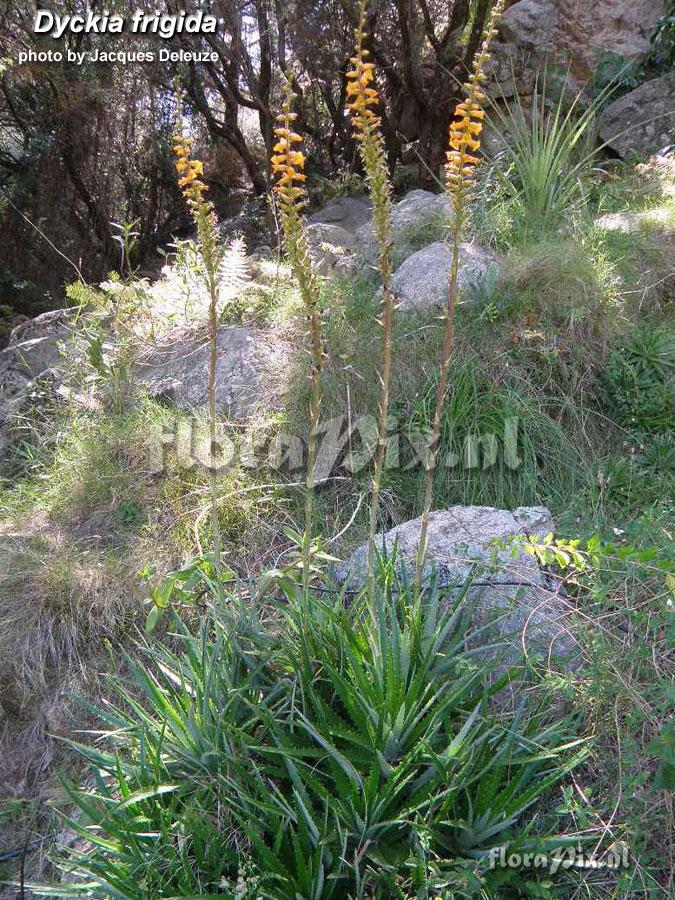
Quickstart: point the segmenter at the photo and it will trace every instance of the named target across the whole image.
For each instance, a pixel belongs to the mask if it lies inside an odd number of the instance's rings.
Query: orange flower
[[[293,145],[302,142],[302,137],[294,132],[291,126],[297,115],[291,112],[292,92],[289,85],[281,112],[277,117],[278,126],[273,130],[277,140],[274,146],[271,161],[272,170],[277,179],[274,187],[274,191],[279,200],[289,208],[298,209],[305,204],[305,191],[299,185],[306,181],[306,176],[303,171],[305,163],[304,154],[299,150],[293,149]]]
[[[201,161],[190,159],[190,153],[191,141],[180,133],[176,133],[173,139],[174,143],[173,150],[176,160],[175,167],[180,177],[178,183],[185,198],[190,205],[200,205],[204,200],[204,195],[208,188],[199,178],[203,173],[203,165]]]
[[[458,103],[455,109],[454,120],[449,127],[449,149],[446,154],[446,182],[451,191],[461,193],[472,181],[475,168],[479,161],[476,155],[481,146],[480,136],[482,131],[485,112],[481,105],[487,99],[481,87],[486,80],[484,72],[485,65],[489,58],[489,43],[496,34],[495,25],[504,8],[504,0],[500,0],[493,8],[485,33],[483,43],[474,60],[472,72],[463,87],[466,99]]]
[[[381,120],[370,108],[379,105],[379,96],[376,87],[369,86],[375,84],[374,65],[366,59],[370,52],[362,46],[367,35],[365,29],[365,6],[362,6],[359,24],[355,30],[356,44],[355,56],[350,59],[353,68],[346,73],[347,80],[346,93],[348,100],[346,107],[351,111],[354,128],[354,133],[357,140],[363,140],[367,134],[379,125]]]

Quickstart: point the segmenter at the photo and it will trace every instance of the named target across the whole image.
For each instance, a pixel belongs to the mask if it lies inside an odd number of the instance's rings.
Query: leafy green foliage
[[[650,38],[651,48],[651,60],[657,67],[667,70],[675,64],[675,4],[671,3],[667,8],[666,15],[660,18],[653,33]]]
[[[67,822],[87,843],[60,861],[75,880],[58,888],[60,897],[102,892],[121,897],[157,897],[208,895],[296,898],[430,896],[442,891],[468,898],[518,874],[487,869],[486,854],[493,845],[540,848],[561,837],[541,836],[535,804],[585,757],[584,743],[569,739],[563,723],[552,727],[533,711],[497,717],[488,713],[491,698],[510,676],[487,679],[494,663],[478,665],[469,647],[477,635],[468,630],[466,589],[450,602],[433,589],[423,602],[409,603],[409,586],[395,578],[393,561],[380,567],[374,617],[362,595],[346,609],[340,596],[333,601],[298,594],[286,608],[276,608],[283,627],[267,629],[233,596],[193,634],[175,617],[177,638],[145,646],[141,661],[126,657],[135,685],[117,684],[118,699],[98,712],[105,725],[96,746],[78,747],[94,767],[94,785],[69,791],[79,814]],[[232,887],[237,880],[245,883],[238,894]]]
[[[611,89],[612,99],[637,88],[645,78],[645,72],[643,64],[638,60],[628,60],[620,54],[613,51],[604,51],[598,55],[588,86],[589,92],[594,96],[606,97]]]
[[[509,285],[503,283],[499,276],[499,267],[492,264],[478,281],[470,283],[467,290],[468,298],[479,318],[484,321],[493,322],[503,317],[510,312],[515,304],[515,297]]]
[[[362,196],[366,190],[362,177],[349,169],[345,169],[328,178],[316,173],[312,180],[310,191],[313,206],[320,207],[339,197],[347,197]]]
[[[675,342],[666,331],[653,328],[638,331],[611,352],[603,374],[603,378],[611,410],[620,424],[637,431],[665,431],[673,428],[673,404],[675,400],[673,377],[675,373]]]
[[[669,791],[675,790],[675,723],[671,720],[665,723],[658,736],[652,743],[649,748],[659,760],[659,766],[656,776],[655,786],[659,789]]]

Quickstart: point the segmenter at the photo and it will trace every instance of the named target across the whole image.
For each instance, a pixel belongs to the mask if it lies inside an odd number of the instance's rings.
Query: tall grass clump
[[[609,88],[585,107],[582,92],[577,93],[571,101],[563,92],[550,109],[545,78],[541,86],[536,82],[531,109],[526,111],[518,92],[507,112],[494,104],[492,116],[504,148],[506,174],[503,181],[515,231],[528,239],[550,230],[582,212],[587,199],[585,180],[598,153],[596,121],[600,105],[607,95]]]
[[[468,219],[470,195],[474,182],[475,169],[479,161],[475,154],[480,148],[480,140],[485,114],[483,107],[486,98],[481,86],[486,80],[484,70],[489,57],[489,45],[496,33],[496,25],[505,5],[504,0],[498,0],[490,14],[481,46],[474,59],[471,75],[463,88],[466,98],[457,105],[453,122],[450,127],[446,169],[446,187],[451,199],[453,220],[450,231],[450,241],[452,254],[445,319],[445,331],[426,469],[426,477],[416,569],[416,587],[420,589],[427,540],[428,522],[433,500],[433,490],[443,407],[446,394],[450,362],[453,346],[453,328],[457,296],[460,242]]]
[[[548,725],[534,709],[495,716],[490,700],[509,676],[486,681],[494,662],[476,660],[470,647],[479,636],[467,624],[471,611],[466,588],[452,599],[441,596],[432,583],[422,603],[408,603],[410,587],[396,581],[393,566],[378,571],[374,618],[365,592],[352,603],[299,595],[283,610],[267,599],[284,626],[267,629],[234,597],[207,616],[195,635],[175,619],[175,639],[140,647],[140,659],[127,658],[135,687],[118,681],[114,698],[101,711],[96,746],[78,747],[94,768],[90,786],[68,792],[77,813],[66,820],[82,840],[58,862],[68,876],[50,892],[62,897],[79,895],[129,897],[160,898],[197,895],[285,899],[485,895],[522,873],[489,869],[489,849],[508,843],[510,849],[541,850],[569,839],[545,833],[540,802],[586,754],[582,743],[568,739],[566,724]]]
[[[541,503],[559,511],[565,508],[571,495],[583,482],[584,454],[567,433],[581,427],[583,413],[562,397],[557,399],[540,394],[524,375],[518,379],[498,381],[477,354],[471,353],[453,361],[449,374],[453,387],[444,404],[440,420],[437,469],[434,490],[438,502],[444,506],[456,504],[512,508],[523,505]],[[412,446],[421,434],[429,433],[433,420],[439,373],[434,373],[405,405],[406,430]],[[398,497],[417,498],[424,485],[409,459],[414,451],[410,450],[397,470],[388,473],[387,487]],[[563,408],[571,422],[568,429],[555,420]]]
[[[358,25],[355,31],[356,41],[355,56],[350,59],[353,69],[347,73],[348,80],[347,93],[349,100],[347,106],[351,113],[354,136],[357,142],[373,207],[373,225],[378,247],[378,266],[382,282],[382,313],[378,321],[382,327],[382,362],[378,373],[381,385],[381,394],[379,408],[377,445],[372,481],[367,559],[367,574],[370,597],[374,594],[374,559],[380,492],[387,440],[387,431],[392,360],[392,325],[395,301],[391,287],[392,263],[392,190],[381,127],[381,118],[371,109],[380,102],[374,83],[374,65],[366,60],[369,52],[363,45],[367,37],[365,28],[367,0],[361,0]]]
[[[304,172],[305,156],[297,147],[303,139],[293,131],[292,124],[297,116],[292,110],[294,96],[290,79],[286,79],[283,109],[277,118],[278,126],[274,129],[277,140],[271,160],[273,173],[276,177],[274,192],[280,214],[288,259],[298,283],[308,322],[309,336],[310,373],[309,426],[305,502],[305,530],[302,542],[303,584],[306,591],[309,584],[312,547],[314,480],[321,401],[321,372],[325,356],[321,324],[320,285],[313,268],[301,213],[308,200],[304,186],[306,178]]]

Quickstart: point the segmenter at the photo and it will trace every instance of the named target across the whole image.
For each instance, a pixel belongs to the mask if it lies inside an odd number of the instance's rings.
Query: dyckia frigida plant
[[[354,137],[357,142],[373,207],[373,224],[378,247],[378,264],[383,286],[382,311],[379,321],[383,329],[383,355],[379,374],[381,386],[377,445],[372,482],[367,559],[368,587],[371,601],[374,593],[374,557],[381,483],[387,440],[387,428],[392,360],[392,322],[395,303],[391,288],[392,260],[391,220],[392,194],[380,119],[373,109],[380,102],[375,83],[373,63],[367,61],[368,51],[363,45],[366,39],[365,24],[367,0],[361,0],[358,26],[355,30],[356,41],[355,54],[351,59],[352,69],[347,72],[347,108],[351,112]]]
[[[294,97],[291,81],[287,79],[283,106],[275,127],[276,142],[271,160],[272,169],[276,179],[274,190],[283,230],[286,252],[299,286],[308,321],[309,333],[310,374],[309,427],[305,502],[305,532],[303,542],[303,585],[306,591],[309,584],[312,533],[314,476],[317,452],[317,434],[322,396],[321,385],[321,372],[325,356],[321,330],[320,286],[312,265],[308,244],[302,220],[302,209],[307,203],[304,168],[305,158],[298,146],[303,139],[291,129],[297,115],[291,111]]]
[[[489,46],[496,33],[496,25],[505,5],[505,0],[499,0],[493,8],[487,23],[481,46],[475,57],[469,79],[463,86],[464,99],[456,106],[454,118],[449,131],[449,148],[446,155],[446,187],[452,204],[452,219],[450,237],[452,257],[449,279],[447,306],[445,312],[445,337],[441,356],[430,445],[426,468],[425,486],[416,569],[416,587],[420,591],[427,541],[429,516],[433,501],[433,485],[439,447],[442,411],[447,387],[449,368],[453,344],[453,326],[457,296],[460,244],[468,213],[475,172],[479,159],[476,154],[480,148],[480,136],[483,128],[485,95],[481,87],[486,80],[485,66],[489,58]]]
[[[191,142],[183,133],[182,101],[178,96],[173,149],[176,159],[175,165],[179,178],[178,183],[182,193],[191,210],[198,234],[203,262],[205,284],[209,299],[209,335],[210,349],[208,371],[208,395],[211,456],[215,457],[216,447],[217,408],[216,386],[218,311],[218,301],[222,250],[218,237],[218,224],[212,203],[205,198],[207,187],[202,181],[203,166],[201,161],[191,158]],[[211,517],[214,565],[217,571],[221,561],[222,543],[217,505],[217,481],[215,459],[212,458],[209,470],[211,501]]]

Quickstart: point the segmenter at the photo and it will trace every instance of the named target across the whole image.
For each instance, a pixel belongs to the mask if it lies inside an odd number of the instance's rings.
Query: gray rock
[[[61,309],[45,313],[21,323],[12,331],[7,347],[0,352],[0,458],[4,455],[20,436],[16,426],[20,417],[29,416],[32,403],[38,395],[56,397],[64,378],[68,363],[83,352],[82,343],[76,336],[75,323],[81,312],[77,309]]]
[[[392,224],[395,231],[408,228],[425,226],[430,223],[434,224],[440,221],[445,221],[450,217],[451,208],[449,199],[445,193],[437,194],[419,189],[408,192],[402,200],[395,204],[392,213]]]
[[[359,265],[376,265],[379,250],[371,219],[371,205],[363,198],[342,197],[332,201],[323,209],[308,217],[307,233],[315,263],[320,274],[351,273]],[[436,194],[423,190],[413,190],[392,207],[392,237],[394,260],[397,265],[425,245],[443,236],[447,228],[451,210],[450,202],[446,194]]]
[[[610,52],[627,61],[638,60],[650,49],[649,39],[659,17],[665,14],[668,0],[596,0],[592,4],[586,0],[520,0],[506,10],[499,25],[500,40],[493,43],[488,73],[493,83],[492,96],[512,96],[514,80],[521,98],[531,94],[535,81],[535,74],[544,64],[563,65],[569,67],[569,79],[573,87],[581,87],[593,73],[602,54]],[[513,69],[513,79],[508,73]]]
[[[545,507],[523,507],[510,511],[486,507],[455,506],[448,509],[432,512],[429,521],[427,552],[424,574],[427,579],[434,571],[441,587],[461,587],[473,573],[474,580],[468,595],[475,601],[475,624],[493,623],[499,637],[510,646],[506,659],[515,660],[524,648],[529,653],[544,657],[555,656],[572,663],[576,647],[570,621],[571,607],[534,557],[515,545],[500,549],[491,542],[508,542],[513,536],[524,535],[541,540],[554,529],[550,512]],[[410,574],[414,572],[421,519],[406,522],[377,537],[378,546],[388,557],[396,547],[398,565]],[[363,544],[336,572],[338,579],[353,589],[359,589],[365,581],[367,549]]]
[[[624,157],[634,154],[647,155],[675,142],[675,71],[651,80],[631,92],[608,105],[603,114],[600,125],[600,136],[618,153]]]
[[[450,201],[446,194],[436,194],[423,190],[413,190],[394,206],[392,212],[392,239],[395,262],[402,262],[422,247],[443,236],[447,229],[451,211]],[[356,235],[359,253],[365,263],[371,265],[375,263],[378,253],[372,223],[368,222],[359,229]]]
[[[18,372],[29,378],[34,378],[61,364],[66,343],[73,336],[73,325],[80,311],[76,309],[60,309],[48,312],[26,321],[17,326],[11,333],[7,347],[0,352],[0,373],[10,370]]]
[[[445,304],[447,300],[449,275],[452,258],[451,250],[446,242],[438,241],[411,255],[405,260],[392,277],[392,288],[400,304],[400,309],[409,311],[422,310]],[[496,261],[496,256],[490,251],[473,244],[461,243],[460,250],[458,285],[461,289],[472,283],[476,283]]]
[[[244,326],[220,326],[218,333],[218,355],[216,372],[218,409],[220,413],[236,420],[244,420],[252,414],[259,402],[264,400],[274,406],[274,386],[279,386],[281,372],[290,354],[289,346],[262,330]],[[207,406],[207,378],[209,355],[209,344],[207,338],[190,334],[165,346],[155,347],[138,358],[132,370],[132,381],[151,396],[168,400],[181,409],[189,410]]]
[[[324,223],[313,223],[306,226],[306,234],[311,250],[311,255],[317,272],[322,275],[327,276],[338,273],[345,274],[354,269],[354,254],[357,244],[354,234],[339,225]]]
[[[514,45],[501,41],[494,41],[491,56],[486,65],[487,92],[493,102],[507,101],[507,109],[503,111],[508,117],[508,102],[514,98],[528,98],[533,94],[537,78],[535,69],[536,63],[533,51],[527,45]],[[487,134],[495,130],[488,120],[483,136],[483,150],[486,151],[485,142]],[[499,131],[504,131],[504,124],[499,120]]]
[[[338,226],[353,234],[363,225],[369,221],[372,208],[370,203],[366,197],[353,197],[346,196],[336,198],[321,209],[308,216],[307,221],[311,224],[328,224]]]
[[[577,69],[580,77],[588,76],[596,64],[601,51],[610,51],[628,60],[638,59],[650,49],[649,40],[658,19],[666,13],[667,0],[593,0],[554,0],[559,12],[558,26],[563,44],[571,60],[573,68]]]
[[[520,0],[505,11],[499,24],[500,36],[508,45],[538,50],[541,54],[554,50],[560,38],[558,3],[553,0]]]

